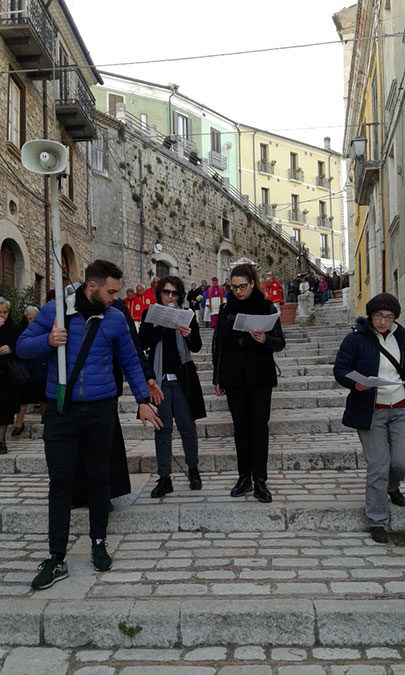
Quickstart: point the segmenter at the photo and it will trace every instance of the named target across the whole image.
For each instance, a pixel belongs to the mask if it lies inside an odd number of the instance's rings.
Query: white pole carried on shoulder
[[[30,171],[41,174],[49,175],[50,181],[51,215],[54,262],[54,271],[56,314],[56,324],[58,328],[64,328],[64,310],[61,242],[59,212],[58,177],[65,173],[68,161],[67,148],[59,142],[45,139],[29,140],[22,146],[21,159],[23,166]],[[57,402],[58,411],[62,412],[67,381],[66,370],[66,353],[65,344],[57,347],[58,371],[58,379]]]

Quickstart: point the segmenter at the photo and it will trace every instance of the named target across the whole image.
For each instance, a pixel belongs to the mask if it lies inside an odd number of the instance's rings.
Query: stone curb
[[[4,645],[43,645],[63,648],[94,647],[103,649],[115,647],[180,647],[236,644],[240,646],[251,644],[279,647],[288,646],[308,647],[319,646],[327,647],[348,646],[367,647],[387,645],[403,647],[405,639],[405,629],[402,600],[339,600],[275,599],[269,598],[241,599],[194,598],[181,601],[164,599],[133,600],[91,600],[43,601],[35,596],[29,601],[0,599],[0,643]]]

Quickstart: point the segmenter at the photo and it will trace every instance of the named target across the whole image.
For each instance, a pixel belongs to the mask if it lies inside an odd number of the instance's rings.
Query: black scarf
[[[84,286],[81,286],[77,289],[76,294],[75,308],[83,317],[86,322],[91,316],[98,315],[105,312],[107,308],[99,302],[93,302],[89,300],[85,294],[84,290]]]

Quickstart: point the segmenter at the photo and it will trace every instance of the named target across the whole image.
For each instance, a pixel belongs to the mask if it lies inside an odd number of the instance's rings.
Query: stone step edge
[[[268,471],[281,470],[287,471],[308,470],[335,470],[340,471],[362,469],[366,467],[361,447],[324,450],[319,450],[310,448],[275,450],[274,445],[275,441],[270,441],[268,467]],[[0,457],[0,475],[29,473],[34,474],[47,472],[44,453],[20,452],[15,455],[8,455]],[[225,471],[236,471],[237,463],[235,449],[209,448],[199,448],[199,466],[201,472],[212,472],[221,473]],[[156,469],[156,463],[155,452],[153,448],[149,451],[135,448],[127,453],[128,471],[133,474],[146,473],[154,473]],[[172,455],[184,464],[184,454],[182,450],[175,448]]]
[[[215,646],[234,644],[239,646],[251,644],[279,647],[371,647],[392,646],[402,647],[405,641],[405,625],[403,621],[403,600],[391,599],[280,599],[272,598],[242,599],[192,598],[170,599],[42,600],[36,596],[28,601],[20,599],[0,599],[0,643],[7,645],[39,645],[64,648],[165,647]]]
[[[256,532],[315,531],[341,532],[368,531],[369,525],[364,513],[364,499],[360,494],[357,502],[322,502],[310,501],[289,503],[285,505],[271,504],[263,504],[255,500],[235,504],[223,501],[213,502],[203,502],[171,503],[169,497],[162,503],[125,504],[125,496],[121,505],[116,503],[114,511],[109,516],[108,534],[131,534],[167,532]],[[1,531],[5,534],[48,534],[48,508],[44,505],[36,505],[34,510],[32,505],[5,505],[0,507]],[[89,526],[87,509],[75,509],[72,513],[71,526],[71,533],[87,535]],[[401,531],[405,529],[405,510],[391,505],[389,528],[393,531]]]

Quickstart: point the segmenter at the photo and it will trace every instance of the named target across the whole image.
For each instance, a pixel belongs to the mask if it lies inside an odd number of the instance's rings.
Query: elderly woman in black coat
[[[19,404],[18,389],[17,385],[13,384],[10,379],[9,364],[10,360],[15,352],[15,345],[17,337],[17,331],[12,321],[10,314],[10,302],[4,298],[0,296],[0,454],[7,454],[7,445],[5,439],[8,425],[14,423],[14,415],[19,411]]]
[[[198,467],[198,441],[195,420],[206,416],[204,401],[199,380],[190,352],[200,352],[202,344],[198,326],[195,315],[189,326],[180,326],[174,329],[152,324],[146,321],[146,310],[143,315],[139,334],[143,348],[149,350],[149,360],[155,372],[157,383],[161,385],[164,397],[158,408],[164,428],[155,431],[155,444],[158,466],[159,480],[150,497],[159,498],[173,491],[171,470],[173,415],[182,440],[191,490],[200,490],[202,485]],[[166,306],[175,306],[181,309],[185,296],[184,282],[177,276],[169,276],[159,280],[156,292],[157,303]]]
[[[266,485],[269,434],[268,427],[272,389],[277,383],[276,371],[273,353],[284,349],[285,343],[279,318],[271,331],[254,330],[250,332],[232,330],[237,314],[266,315],[276,313],[276,309],[271,301],[265,299],[254,266],[244,264],[235,266],[231,274],[230,291],[226,305],[222,306],[213,338],[213,358],[214,372],[213,381],[218,396],[226,393],[228,404],[233,420],[239,479],[231,491],[231,497],[238,497],[252,490],[252,477],[254,484],[254,497],[263,502],[272,502],[272,496]]]

